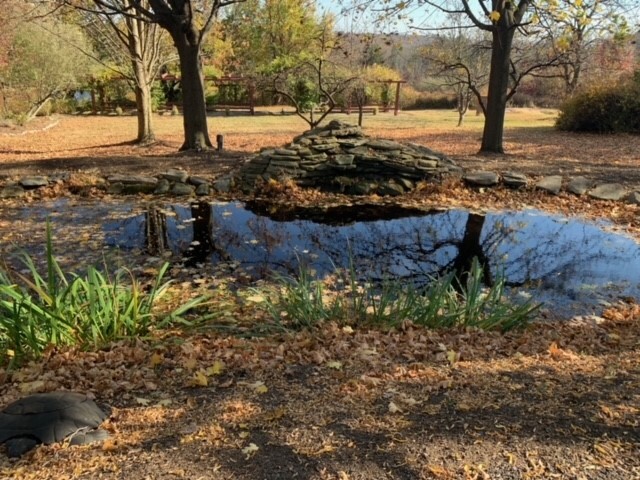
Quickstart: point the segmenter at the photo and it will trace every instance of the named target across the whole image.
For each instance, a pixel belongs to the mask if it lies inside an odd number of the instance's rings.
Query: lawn
[[[43,358],[14,369],[0,366],[0,406],[28,393],[64,389],[92,392],[99,402],[113,407],[106,427],[113,436],[102,445],[81,447],[43,446],[15,462],[0,454],[0,479],[122,478],[375,480],[382,479],[640,479],[640,306],[630,299],[608,307],[599,315],[535,323],[524,330],[505,333],[471,329],[427,330],[407,322],[393,328],[330,321],[311,329],[264,334],[254,329],[269,317],[250,283],[230,270],[210,273],[176,264],[169,270],[176,283],[173,298],[187,299],[204,292],[213,296],[207,309],[215,318],[194,328],[156,332],[135,341],[118,341],[96,352],[69,348],[46,350]],[[25,173],[71,172],[74,182],[90,182],[106,173],[156,174],[170,167],[183,167],[191,173],[212,178],[238,167],[246,155],[266,146],[282,145],[306,129],[303,121],[274,109],[268,115],[211,117],[210,135],[224,134],[227,153],[176,154],[181,141],[182,117],[156,116],[157,145],[141,148],[130,144],[136,125],[135,117],[66,116],[42,118],[24,128],[0,127],[0,163],[3,169],[3,183]],[[508,111],[505,138],[506,156],[478,155],[483,118],[470,114],[459,129],[455,111],[406,112],[365,116],[365,133],[371,136],[420,143],[447,154],[467,169],[517,170],[536,178],[546,174],[583,175],[598,181],[614,181],[639,188],[640,137],[628,135],[579,135],[554,131],[555,110],[515,109]],[[392,201],[408,205],[478,209],[535,208],[593,219],[610,219],[614,228],[639,238],[640,208],[626,203],[599,201],[564,193],[554,197],[531,189],[516,192],[505,188],[473,190],[455,178]],[[5,248],[10,242],[44,244],[44,226],[36,218],[15,220],[23,200],[0,200],[0,234]],[[75,234],[54,231],[54,245],[74,245],[76,263],[102,256],[102,245],[79,217]],[[69,212],[61,211],[56,221],[74,223],[73,204],[81,201],[103,209],[120,200],[90,189],[82,200],[69,191],[52,189],[45,194],[26,198],[34,206],[58,196],[70,197]],[[272,199],[286,203],[349,203],[354,198],[281,188]],[[130,266],[139,275],[156,273],[163,259],[149,258]],[[390,202],[384,198],[367,198],[367,202]],[[124,262],[139,258],[132,253]]]

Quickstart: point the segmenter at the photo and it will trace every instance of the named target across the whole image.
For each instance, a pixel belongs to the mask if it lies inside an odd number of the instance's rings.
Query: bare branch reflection
[[[533,292],[537,300],[570,310],[573,303],[596,306],[600,299],[618,295],[637,295],[640,288],[640,248],[631,238],[606,232],[594,224],[547,215],[536,211],[481,214],[458,210],[427,212],[399,207],[359,206],[318,209],[291,209],[271,212],[263,206],[250,205],[246,208],[236,203],[195,203],[190,206],[151,207],[146,214],[124,220],[111,234],[111,243],[119,246],[140,247],[139,243],[130,244],[133,232],[147,231],[146,246],[151,254],[164,240],[151,238],[153,232],[165,236],[167,249],[184,257],[186,264],[193,266],[229,262],[257,280],[276,272],[292,274],[298,271],[300,262],[307,264],[321,277],[353,263],[361,280],[380,281],[386,278],[402,279],[417,286],[425,285],[432,277],[454,270],[462,284],[474,257],[484,266],[484,283],[491,285],[497,272],[503,273],[509,288]],[[173,212],[169,216],[152,213],[153,209]],[[164,229],[149,223],[164,220],[166,224]]]

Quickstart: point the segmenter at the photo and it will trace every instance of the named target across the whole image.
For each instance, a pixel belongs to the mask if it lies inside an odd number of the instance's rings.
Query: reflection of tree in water
[[[193,234],[192,241],[187,253],[186,265],[191,266],[195,266],[200,263],[205,263],[215,248],[212,236],[213,231],[212,226],[210,205],[203,203],[193,203],[191,206],[191,215],[193,219]]]
[[[485,222],[486,216],[474,213],[469,213],[465,227],[464,234],[462,240],[458,245],[458,253],[454,260],[452,269],[455,273],[458,280],[456,285],[461,286],[466,285],[468,280],[469,274],[474,258],[477,259],[483,270],[483,281],[485,285],[489,287],[493,285],[493,279],[491,275],[491,269],[489,260],[486,256],[480,241],[483,226]]]
[[[484,281],[490,285],[496,272],[503,272],[508,286],[540,289],[572,298],[585,282],[605,283],[609,276],[614,282],[621,276],[611,265],[626,265],[628,256],[638,256],[637,245],[613,248],[606,242],[607,234],[590,225],[537,215],[527,212],[483,215],[461,211],[424,212],[418,217],[415,211],[404,212],[413,216],[393,220],[377,221],[361,213],[354,219],[344,216],[342,211],[326,210],[315,214],[315,222],[284,216],[280,213],[277,221],[265,216],[257,216],[238,205],[198,203],[188,208],[174,208],[177,217],[165,228],[169,246],[176,253],[181,251],[192,265],[233,260],[254,277],[264,277],[275,270],[288,273],[296,273],[300,261],[307,263],[321,276],[353,262],[361,279],[376,281],[392,277],[419,285],[426,283],[432,276],[455,270],[463,281],[474,256],[484,265]],[[147,215],[147,221],[168,221],[166,217]],[[145,230],[161,235],[162,229],[155,226]],[[176,231],[178,224],[186,224],[186,228]],[[341,226],[341,219],[351,223]],[[402,216],[402,212],[394,211],[394,215]]]
[[[159,256],[167,250],[167,237],[166,216],[161,209],[154,207],[149,207],[145,213],[145,245],[150,255]]]

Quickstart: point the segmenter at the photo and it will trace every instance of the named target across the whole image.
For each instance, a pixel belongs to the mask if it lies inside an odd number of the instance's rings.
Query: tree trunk
[[[180,67],[183,104],[184,142],[180,150],[205,150],[212,147],[208,132],[205,97],[204,92],[204,80],[200,60],[200,45],[188,41],[187,35],[182,32],[171,33],[178,51]]]
[[[148,84],[143,84],[141,85],[136,85],[135,91],[137,110],[138,130],[136,142],[142,145],[149,145],[155,141],[155,134],[153,130],[153,116],[152,107],[151,90]]]
[[[506,105],[509,80],[510,58],[514,29],[503,26],[499,26],[492,31],[492,50],[490,74],[484,128],[480,152],[497,153],[504,153],[503,144],[503,136]]]
[[[155,135],[153,129],[153,124],[151,90],[152,79],[146,64],[145,59],[142,37],[144,26],[141,20],[132,18],[126,18],[129,30],[128,46],[131,57],[135,80],[135,92],[138,124],[137,143],[147,145],[155,141]]]

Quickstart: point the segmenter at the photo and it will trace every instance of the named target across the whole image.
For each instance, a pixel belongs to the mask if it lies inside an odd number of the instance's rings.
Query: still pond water
[[[62,222],[68,230],[78,224],[93,224],[99,229],[103,247],[156,255],[170,251],[192,267],[209,266],[226,261],[255,279],[263,278],[274,272],[295,273],[302,261],[321,277],[352,262],[362,280],[380,280],[390,277],[400,278],[417,285],[425,284],[432,276],[465,268],[475,255],[486,264],[485,274],[489,279],[502,272],[513,291],[526,292],[555,312],[563,314],[596,312],[603,303],[624,296],[640,298],[640,245],[630,237],[606,231],[607,224],[565,218],[534,210],[480,214],[457,210],[426,212],[412,209],[361,205],[323,209],[276,211],[271,212],[257,205],[234,203],[203,203],[142,206],[138,203],[109,205],[87,204],[67,204],[59,201],[46,206],[26,207],[12,215],[16,218],[51,218],[54,229]]]

